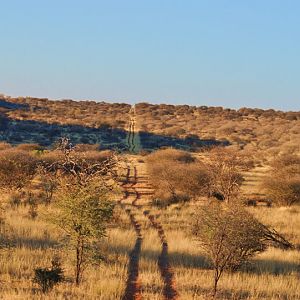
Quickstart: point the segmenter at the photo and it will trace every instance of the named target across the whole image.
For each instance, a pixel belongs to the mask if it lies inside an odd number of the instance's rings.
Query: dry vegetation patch
[[[147,133],[149,150],[156,148],[158,139],[194,153],[173,149],[164,149],[144,155],[117,155],[110,151],[99,151],[99,142],[104,141],[111,146],[125,142],[129,105],[73,101],[67,100],[56,102],[45,99],[21,98],[7,98],[1,102],[1,138],[19,145],[14,147],[5,142],[0,144],[0,186],[2,194],[1,228],[0,292],[3,299],[121,299],[124,295],[130,267],[130,254],[135,248],[137,237],[130,215],[138,223],[142,241],[139,251],[138,278],[141,283],[140,292],[143,299],[161,299],[166,296],[167,276],[163,274],[162,259],[163,255],[176,285],[176,295],[180,299],[208,299],[211,295],[213,274],[222,276],[215,299],[287,299],[300,299],[299,288],[300,241],[299,180],[299,113],[252,109],[231,110],[220,107],[202,107],[138,104],[132,120],[140,120],[139,128]],[[69,156],[74,147],[60,147],[60,151],[46,149],[37,143],[21,144],[35,128],[48,133],[37,137],[47,140],[48,147],[61,132],[72,133],[75,138],[76,157]],[[64,280],[43,292],[43,286],[32,280],[37,270],[48,270],[54,257],[60,257]],[[265,230],[270,227],[277,230],[267,232],[273,234],[278,232],[296,247],[283,250],[273,247],[275,243],[265,242]],[[84,247],[91,248],[100,260],[88,259],[89,264],[84,264],[84,276],[73,277]],[[243,207],[251,195],[270,199],[271,206]],[[222,141],[226,140],[232,144],[228,147],[212,148],[210,141]],[[198,241],[191,233],[195,217],[198,212]],[[225,245],[215,256],[212,249],[219,244]],[[73,251],[66,251],[66,241],[72,241]],[[211,200],[218,204],[216,210],[207,205]],[[98,200],[107,200],[108,206],[98,206]],[[59,216],[54,223],[49,222],[49,215]],[[116,163],[107,167],[107,162],[113,158]],[[126,189],[127,194],[121,199],[121,189]],[[209,147],[197,152],[204,145],[203,138]],[[230,262],[220,270],[220,262]],[[223,259],[237,253],[233,260]],[[203,243],[210,247],[200,247],[199,241]],[[12,134],[14,128],[18,128],[17,135]]]
[[[178,105],[155,105],[147,103],[140,103],[136,105],[137,118],[141,126],[141,130],[155,134],[147,136],[142,142],[146,146],[152,143],[148,140],[155,139],[157,135],[170,136],[178,138],[189,138],[188,143],[191,149],[195,149],[198,145],[203,146],[202,140],[227,141],[241,149],[243,149],[253,153],[260,162],[262,159],[267,160],[277,154],[294,153],[299,153],[300,129],[300,112],[282,112],[282,111],[242,108],[238,110],[226,109],[222,107],[218,107]]]

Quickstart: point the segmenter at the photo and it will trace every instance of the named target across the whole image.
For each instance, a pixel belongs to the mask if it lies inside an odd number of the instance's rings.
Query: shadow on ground
[[[65,125],[32,120],[18,120],[7,117],[3,111],[0,115],[0,140],[15,145],[26,143],[36,143],[45,147],[51,147],[60,137],[64,136],[69,138],[73,144],[100,144],[101,149],[115,149],[121,151],[127,151],[126,141],[127,131],[119,128],[113,128],[107,125],[97,128],[89,127],[81,125]],[[141,142],[142,148],[149,151],[155,150],[164,147],[172,147],[178,149],[194,151],[201,147],[220,146],[230,145],[228,141],[207,140],[203,140],[196,137],[181,138],[155,134],[147,132],[140,132]]]
[[[168,254],[171,266],[174,267],[195,268],[204,269],[210,269],[209,265],[205,257],[199,255],[199,256],[194,255],[186,253],[173,252],[169,252]],[[130,246],[122,245],[116,245],[113,244],[109,245],[110,253],[114,253],[115,256],[125,255],[129,253],[131,250]],[[143,257],[150,261],[156,262],[161,253],[161,248],[155,251],[143,249]]]
[[[0,140],[15,145],[26,143],[36,143],[45,147],[51,147],[61,136],[69,137],[73,144],[100,144],[101,149],[126,149],[125,139],[127,134],[125,130],[103,126],[99,128],[95,128],[78,125],[63,125],[54,123],[50,123],[31,120],[15,120],[2,115],[0,118]]]
[[[19,248],[38,249],[45,249],[54,248],[60,245],[61,244],[57,241],[52,239],[47,238],[49,237],[41,238],[35,238],[29,237],[27,238],[18,236],[11,239],[10,241],[14,247]]]
[[[188,150],[195,150],[202,147],[222,146],[226,146],[230,144],[228,141],[221,141],[209,139],[201,139],[196,136],[191,136],[184,138],[173,137],[173,136],[160,135],[148,132],[140,132],[140,138],[143,149],[148,150],[155,150],[164,147],[172,147],[177,149]]]
[[[250,265],[247,269],[246,272],[251,273],[260,274],[285,275],[291,274],[294,273],[298,273],[300,276],[300,265],[296,262],[290,262],[278,260],[273,260],[255,259],[253,260],[252,260]]]

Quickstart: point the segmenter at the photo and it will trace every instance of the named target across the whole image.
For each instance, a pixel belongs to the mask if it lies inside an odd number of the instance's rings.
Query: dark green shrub
[[[35,276],[34,274],[33,282],[37,283],[40,287],[43,293],[45,293],[52,289],[55,285],[63,281],[64,278],[63,273],[63,269],[62,269],[60,261],[58,257],[54,257],[54,258],[51,263],[52,264],[51,268],[38,268],[34,270]]]

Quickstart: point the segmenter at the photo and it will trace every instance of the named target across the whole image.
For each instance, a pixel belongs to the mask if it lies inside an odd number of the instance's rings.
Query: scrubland
[[[92,266],[88,268],[84,281],[78,288],[72,282],[73,270],[71,257],[67,255],[63,256],[63,266],[68,280],[57,286],[48,295],[42,295],[36,285],[32,284],[33,269],[38,266],[47,266],[55,253],[63,253],[60,249],[60,233],[42,218],[49,208],[40,207],[39,216],[34,220],[28,219],[28,208],[21,208],[6,211],[6,221],[9,228],[7,235],[14,246],[1,251],[1,299],[120,299],[124,292],[127,274],[128,254],[133,246],[135,239],[134,232],[124,211],[121,211],[122,225],[109,229],[106,237],[102,242],[102,248],[106,259],[98,266]],[[300,297],[298,286],[299,282],[299,275],[300,253],[296,250],[282,250],[271,248],[266,252],[260,255],[253,260],[250,268],[233,273],[226,273],[220,284],[220,293],[217,299],[296,299]],[[211,288],[211,271],[205,254],[200,251],[196,241],[189,234],[188,221],[195,210],[195,204],[189,204],[182,206],[172,206],[163,210],[153,209],[153,213],[157,215],[165,230],[169,246],[169,257],[175,276],[176,286],[180,299],[207,299]],[[139,219],[143,221],[144,238],[140,260],[140,280],[142,284],[142,293],[143,299],[162,299],[163,283],[157,265],[157,260],[160,253],[160,242],[156,232],[151,228],[144,216],[140,212]],[[273,226],[290,237],[293,242],[300,243],[300,210],[298,206],[291,208],[251,208],[251,212],[265,223]]]
[[[220,299],[297,299],[300,297],[298,288],[299,278],[299,271],[300,253],[296,250],[283,251],[278,249],[270,248],[264,253],[255,258],[247,269],[232,273],[226,273],[220,284]],[[187,224],[186,220],[191,219],[195,208],[191,204],[181,208],[170,208],[162,212],[157,212],[166,230],[169,242],[169,254],[174,270],[177,286],[182,299],[207,299],[209,293],[211,289],[211,273],[205,253],[202,253],[197,246],[197,242],[186,235],[185,224]],[[299,208],[285,209],[284,211],[279,208],[254,208],[250,211],[256,216],[267,224],[271,225],[281,230],[289,236],[293,236],[293,241],[299,243],[299,234],[300,212]],[[293,219],[292,225],[289,221]]]
[[[299,153],[300,112],[284,112],[271,109],[267,110],[247,108],[237,110],[220,107],[177,105],[155,105],[147,103],[137,103],[136,108],[136,118],[141,137],[143,149],[148,150],[158,149],[163,146],[172,147],[179,147],[183,149],[196,151],[200,147],[222,143],[245,152],[255,154],[259,161],[272,159],[275,155],[290,153]],[[26,97],[13,98],[6,97],[0,100],[0,122],[3,132],[1,140],[16,144],[25,143],[38,143],[45,146],[49,146],[60,136],[67,135],[71,137],[74,143],[83,143],[100,144],[100,146],[114,148],[119,147],[123,150],[130,105],[123,103],[114,103],[87,101],[78,101],[66,100],[56,101],[45,99]]]
[[[273,229],[293,246],[283,249],[282,244],[271,244],[254,255],[236,270],[226,269],[221,277],[215,299],[287,300],[300,299],[299,283],[300,277],[300,207],[299,112],[279,112],[272,110],[247,109],[233,110],[219,108],[140,104],[131,109],[129,105],[88,102],[78,102],[67,100],[57,102],[46,99],[22,98],[5,98],[1,103],[1,119],[0,170],[1,204],[0,269],[0,299],[97,299],[102,300],[125,299],[210,299],[212,295],[214,265],[208,252],[204,251],[199,240],[193,232],[193,224],[200,209],[212,202],[226,209],[231,205],[240,206],[261,224]],[[88,178],[100,166],[106,166],[99,173],[112,174],[109,182],[113,181],[112,190],[106,193],[114,204],[113,218],[105,225],[105,235],[95,241],[98,257],[88,265],[79,284],[74,279],[76,256],[67,233],[51,219],[58,209],[56,203],[61,202],[57,178],[65,167],[82,180],[82,169],[86,171],[84,179]],[[33,279],[37,268],[49,268],[53,257],[59,257],[64,274],[64,280],[45,293]],[[68,156],[73,147],[56,150],[55,139],[66,132],[75,145],[78,165]],[[105,165],[111,156],[117,163],[112,167]],[[66,188],[72,184],[69,174],[64,177]],[[53,169],[59,164],[64,167],[55,173]],[[119,150],[99,151],[100,147]],[[106,187],[107,181],[103,180],[102,187]],[[161,150],[152,151],[163,146]]]
[[[196,147],[201,144],[201,140],[222,141],[228,141],[232,147],[246,151],[266,160],[279,154],[286,153],[299,153],[299,147],[300,117],[299,112],[285,112],[270,110],[243,108],[238,110],[228,109],[221,107],[214,107],[202,106],[198,107],[185,105],[154,105],[146,103],[140,103],[136,105],[138,123],[141,123],[141,131],[153,133],[152,135],[146,135],[145,139],[145,143],[149,144],[149,139],[156,141],[159,145],[159,140],[158,136],[171,136],[180,139],[185,139],[191,148]]]

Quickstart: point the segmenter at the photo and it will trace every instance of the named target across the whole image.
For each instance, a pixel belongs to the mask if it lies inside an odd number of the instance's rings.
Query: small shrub
[[[5,150],[1,151],[0,162],[0,188],[7,190],[20,190],[26,186],[32,179],[35,174],[36,167],[38,162],[35,156],[26,151],[17,150],[16,148],[12,150]]]
[[[166,205],[171,204],[188,201],[189,200],[207,194],[208,183],[208,174],[203,164],[193,158],[190,153],[173,149],[165,149],[163,150],[159,150],[148,155],[146,160],[148,172],[149,172],[151,183],[155,190],[154,197],[166,202]]]
[[[14,209],[20,206],[22,199],[21,201],[21,197],[20,193],[15,192],[11,194],[9,198],[9,203],[11,207],[12,208]]]
[[[271,167],[271,171],[262,183],[263,188],[265,189],[266,193],[270,199],[272,199],[273,203],[280,206],[289,206],[300,203],[300,158],[295,155],[284,155],[286,156],[281,156],[272,162]]]
[[[49,268],[38,268],[34,270],[35,275],[34,276],[33,281],[39,285],[43,293],[45,293],[52,289],[55,285],[63,281],[64,278],[63,274],[63,270],[61,266],[60,260],[58,257],[54,257],[54,258],[51,263],[53,265]]]
[[[37,209],[37,205],[34,201],[34,203],[31,203],[29,207],[28,214],[30,218],[34,220],[38,215]]]

